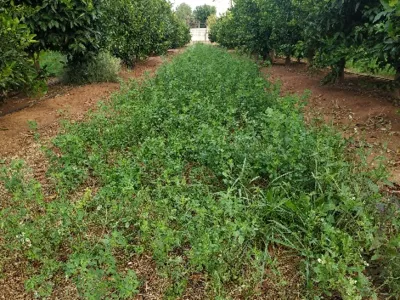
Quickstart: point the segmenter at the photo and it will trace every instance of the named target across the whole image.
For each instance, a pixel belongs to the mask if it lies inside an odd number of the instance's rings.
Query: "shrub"
[[[211,42],[216,42],[222,46],[230,49],[238,47],[244,45],[240,41],[239,32],[234,28],[238,28],[237,27],[230,11],[227,14],[219,18],[210,28],[209,34],[209,38]]]
[[[112,55],[106,52],[100,52],[98,55],[90,59],[79,62],[79,61],[73,64],[69,64],[64,71],[63,77],[63,81],[67,83],[80,84],[84,83],[103,82],[118,82],[118,76],[121,66],[121,60],[112,56]]]
[[[171,48],[175,49],[178,48],[185,46],[187,44],[191,41],[191,36],[189,27],[184,22],[180,20],[174,15],[172,17],[173,32],[172,35],[172,39]]]
[[[103,1],[103,10],[104,12],[102,17],[103,31],[105,33],[103,36],[103,48],[109,49],[111,53],[122,60],[125,65],[133,66],[137,60],[143,59],[150,53],[151,41],[150,25],[144,20],[144,5],[139,1],[117,0],[115,1]]]
[[[21,22],[17,16],[21,13],[20,9],[13,6],[0,9],[0,101],[9,91],[22,89],[29,90],[33,84],[36,78],[36,74],[32,59],[27,56],[26,49],[35,42],[34,36],[26,25]]]
[[[346,67],[358,73],[377,74],[377,75],[386,76],[392,76],[394,77],[396,73],[396,70],[388,64],[384,65],[383,67],[378,63],[378,59],[376,58],[373,59],[369,58],[361,58],[363,59],[354,60],[356,59],[351,59],[347,62]]]

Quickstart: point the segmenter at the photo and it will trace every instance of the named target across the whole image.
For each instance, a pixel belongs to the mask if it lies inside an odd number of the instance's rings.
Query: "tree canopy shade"
[[[388,63],[394,67],[396,71],[396,80],[400,82],[400,1],[396,0],[382,0],[382,7],[378,7],[372,8],[367,11],[367,16],[369,17],[369,21],[365,26],[367,32],[362,32],[369,38],[364,40],[364,47],[366,50],[367,55],[378,58],[378,61],[382,66]]]
[[[216,14],[216,8],[215,6],[205,5],[207,4],[201,6],[197,6],[193,13],[195,20],[199,22],[200,23],[200,27],[205,27],[206,25],[207,20],[210,15]]]

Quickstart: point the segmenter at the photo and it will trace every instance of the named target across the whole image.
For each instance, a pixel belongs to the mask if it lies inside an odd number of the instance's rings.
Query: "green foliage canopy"
[[[188,26],[181,21],[172,11],[170,4],[163,0],[104,0],[103,5],[102,30],[104,34],[102,44],[104,48],[108,49],[116,56],[123,60],[126,65],[132,66],[138,61],[153,53],[160,54],[172,47],[179,47],[184,45],[190,41],[190,36]]]
[[[377,60],[383,67],[389,64],[400,73],[400,6],[398,0],[354,0],[332,1],[306,0],[237,0],[229,14],[220,18],[211,30],[211,38],[224,46],[245,48],[249,51],[261,54],[266,58],[266,53],[271,49],[289,58],[294,55],[300,57],[307,57],[317,67],[331,67],[332,73],[326,80],[335,80],[344,76],[344,70],[347,60],[354,61],[368,57],[372,60]]]
[[[215,6],[212,6],[204,4],[205,5],[197,6],[193,12],[193,13],[195,20],[199,22],[200,23],[200,27],[205,27],[206,25],[207,19],[209,16],[217,13],[216,8]]]
[[[99,51],[100,31],[100,19],[101,15],[100,4],[101,0],[58,0],[60,1],[46,0],[42,1],[36,0],[12,0],[16,4],[20,4],[25,5],[34,9],[34,13],[30,14],[24,16],[24,21],[35,35],[38,42],[31,47],[31,52],[37,52],[48,49],[62,52],[67,55],[69,60],[85,60],[87,56],[94,55]]]
[[[185,3],[181,3],[176,9],[175,13],[178,19],[185,23],[188,27],[192,26],[194,20],[193,19],[193,14],[192,9],[189,5]]]
[[[22,17],[27,11],[27,9],[21,6],[10,5],[0,6],[0,100],[6,95],[7,91],[29,88],[36,75],[34,68],[32,59],[29,58],[26,50],[36,43],[34,34],[32,34],[28,26],[21,21]]]

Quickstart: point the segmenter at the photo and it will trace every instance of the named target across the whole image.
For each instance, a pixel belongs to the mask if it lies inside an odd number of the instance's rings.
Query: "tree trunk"
[[[273,63],[273,53],[274,52],[265,50],[264,52],[263,50],[262,56],[263,62],[269,61],[267,62]]]
[[[396,68],[395,81],[394,93],[393,94],[394,98],[399,99],[400,99],[400,66],[399,64]]]
[[[344,79],[344,74],[345,74],[344,72],[346,63],[346,59],[345,58],[341,58],[339,62],[338,63],[337,68],[338,66],[338,79],[339,81],[343,81]]]
[[[31,56],[33,60],[35,69],[38,74],[39,74],[40,70],[41,70],[39,58],[40,58],[40,53],[38,52],[36,53],[32,53]]]
[[[275,50],[271,50],[269,53],[269,56],[271,63],[274,63],[276,55]]]
[[[286,56],[285,61],[285,65],[287,66],[291,64],[291,57],[290,56]]]
[[[308,68],[312,67],[314,62],[315,52],[313,49],[312,50],[308,50],[307,53]]]
[[[400,83],[400,65],[398,65],[396,69],[395,79],[396,83]]]

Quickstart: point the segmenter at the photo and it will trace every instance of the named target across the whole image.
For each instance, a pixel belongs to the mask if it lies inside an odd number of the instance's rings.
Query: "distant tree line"
[[[216,6],[205,5],[197,6],[193,12],[191,8],[187,3],[182,3],[177,7],[176,12],[177,17],[182,21],[186,23],[189,27],[194,28],[203,28],[207,27],[207,19],[211,16],[216,16]]]

